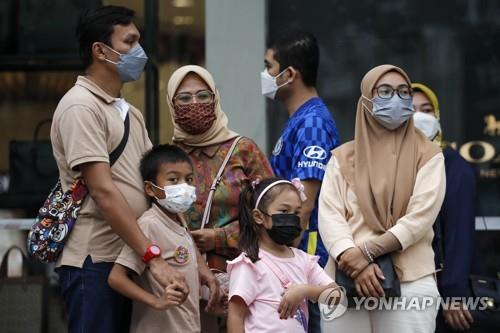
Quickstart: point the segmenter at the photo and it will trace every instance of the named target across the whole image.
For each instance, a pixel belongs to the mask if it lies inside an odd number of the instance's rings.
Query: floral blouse
[[[222,176],[222,180],[215,193],[209,221],[205,228],[214,228],[216,231],[215,250],[206,254],[209,267],[225,271],[227,260],[233,259],[239,255],[238,245],[239,241],[239,224],[238,220],[239,214],[239,197],[246,180],[251,180],[268,178],[274,175],[270,165],[266,157],[258,147],[254,141],[243,136],[236,146]],[[178,143],[178,145],[188,153],[193,163],[194,171],[194,183],[196,190],[197,200],[185,214],[190,230],[200,229],[203,215],[211,185],[234,139],[230,139],[224,143],[206,147],[194,147]]]

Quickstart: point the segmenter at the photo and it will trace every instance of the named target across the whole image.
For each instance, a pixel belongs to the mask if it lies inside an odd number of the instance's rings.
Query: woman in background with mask
[[[444,146],[439,118],[439,105],[437,97],[429,87],[415,82],[412,86],[414,92],[413,99],[413,105],[416,112],[413,117],[415,126],[424,133],[426,137],[438,146],[442,146],[445,163],[447,188],[444,201],[441,210],[434,226],[435,236],[433,247],[436,254],[436,265],[443,270],[437,275],[439,291],[442,297],[469,297],[469,278],[472,268],[472,260],[475,250],[474,243],[475,221],[475,196],[476,188],[474,171],[471,167],[460,155],[457,151],[449,147]],[[473,322],[473,317],[466,307],[457,307],[452,309],[443,309],[438,318],[437,324],[438,328],[437,332],[445,332],[470,329]],[[445,321],[450,327],[444,326]]]
[[[221,107],[220,97],[211,74],[205,69],[198,66],[191,65],[181,67],[173,73],[168,83],[167,99],[174,127],[173,142],[188,153],[194,165],[194,185],[197,189],[197,200],[185,214],[194,239],[201,253],[206,255],[209,267],[222,272],[226,272],[226,261],[238,257],[239,227],[238,223],[239,211],[239,195],[246,181],[272,177],[273,173],[266,157],[252,140],[230,130],[227,125],[228,121]],[[202,330],[207,332],[225,325],[225,321],[214,316],[210,317],[202,313]],[[217,188],[213,193],[213,201],[209,197],[210,189],[228,153],[230,157]],[[212,205],[209,215],[205,218],[206,224],[202,225],[206,207],[210,207],[210,201]],[[232,143],[236,144],[231,154]],[[216,320],[224,323],[219,325]]]
[[[375,260],[385,254],[390,254],[395,272],[399,280],[402,297],[418,297],[421,306],[423,296],[434,301],[431,306],[408,309],[397,303],[388,309],[379,307],[369,312],[362,302],[359,309],[349,309],[341,316],[323,324],[330,331],[375,332],[435,332],[436,304],[439,295],[434,275],[435,269],[432,245],[433,234],[432,227],[443,201],[445,190],[444,159],[440,148],[429,141],[413,124],[412,92],[410,79],[402,69],[391,65],[383,65],[374,68],[365,75],[361,83],[361,96],[358,102],[354,139],[334,150],[332,157],[328,164],[319,199],[319,230],[330,256],[325,270],[334,278],[336,264],[338,269],[354,280],[358,297],[381,297],[385,295],[381,283],[386,277]]]

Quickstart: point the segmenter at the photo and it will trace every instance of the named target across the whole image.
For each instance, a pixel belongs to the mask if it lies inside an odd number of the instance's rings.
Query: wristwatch
[[[148,246],[145,253],[144,254],[142,259],[144,263],[148,264],[151,260],[157,257],[161,256],[161,250],[159,246],[154,244]]]

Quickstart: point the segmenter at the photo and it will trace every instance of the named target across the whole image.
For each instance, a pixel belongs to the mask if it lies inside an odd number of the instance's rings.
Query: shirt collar
[[[292,116],[291,118],[293,118],[297,116],[303,112],[305,112],[311,107],[317,104],[322,103],[323,103],[322,99],[319,97],[312,97],[302,104]]]
[[[91,80],[84,76],[78,76],[77,80],[75,84],[83,87],[87,89],[92,93],[103,100],[105,103],[110,104],[114,102],[115,102],[115,98],[111,96],[108,94],[95,83]]]
[[[152,208],[155,214],[160,218],[163,223],[176,232],[180,234],[183,234],[187,229],[187,225],[185,220],[181,214],[177,214],[177,218],[178,218],[182,225],[181,225],[177,222],[173,220],[160,208],[158,204],[154,203],[153,202],[152,207]]]

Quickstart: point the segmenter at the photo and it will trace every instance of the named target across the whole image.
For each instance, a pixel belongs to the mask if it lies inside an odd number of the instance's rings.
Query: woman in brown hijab
[[[167,101],[174,126],[173,142],[187,152],[193,162],[194,170],[194,178],[193,183],[196,187],[196,201],[185,214],[193,238],[201,253],[206,255],[209,267],[216,272],[226,272],[226,261],[236,258],[239,254],[238,246],[239,242],[239,196],[242,188],[250,181],[272,177],[273,173],[266,157],[253,140],[239,135],[228,128],[228,120],[221,106],[220,96],[212,76],[207,70],[199,66],[189,65],[178,68],[171,76],[168,83]],[[210,316],[202,311],[202,332],[222,331],[225,324],[225,318]],[[213,183],[227,156],[228,160],[215,191],[210,192]],[[229,283],[221,278],[223,292],[227,292],[224,282]]]
[[[374,260],[382,255],[390,253],[395,271],[401,284],[401,296],[428,297],[434,304],[425,308],[404,309],[404,304],[394,302],[388,311],[384,306],[375,308],[382,310],[367,311],[362,302],[359,309],[348,309],[344,315],[327,323],[333,329],[340,331],[345,328],[353,332],[434,332],[438,291],[434,277],[435,267],[432,246],[433,232],[432,227],[443,201],[445,190],[444,158],[439,147],[431,143],[413,124],[411,81],[403,70],[391,65],[383,65],[374,68],[365,75],[361,83],[361,96],[358,101],[354,139],[334,150],[333,155],[328,164],[319,199],[319,231],[331,258],[325,269],[334,278],[335,266],[354,280],[359,297],[384,297],[384,291],[379,282],[384,279],[383,273]]]

